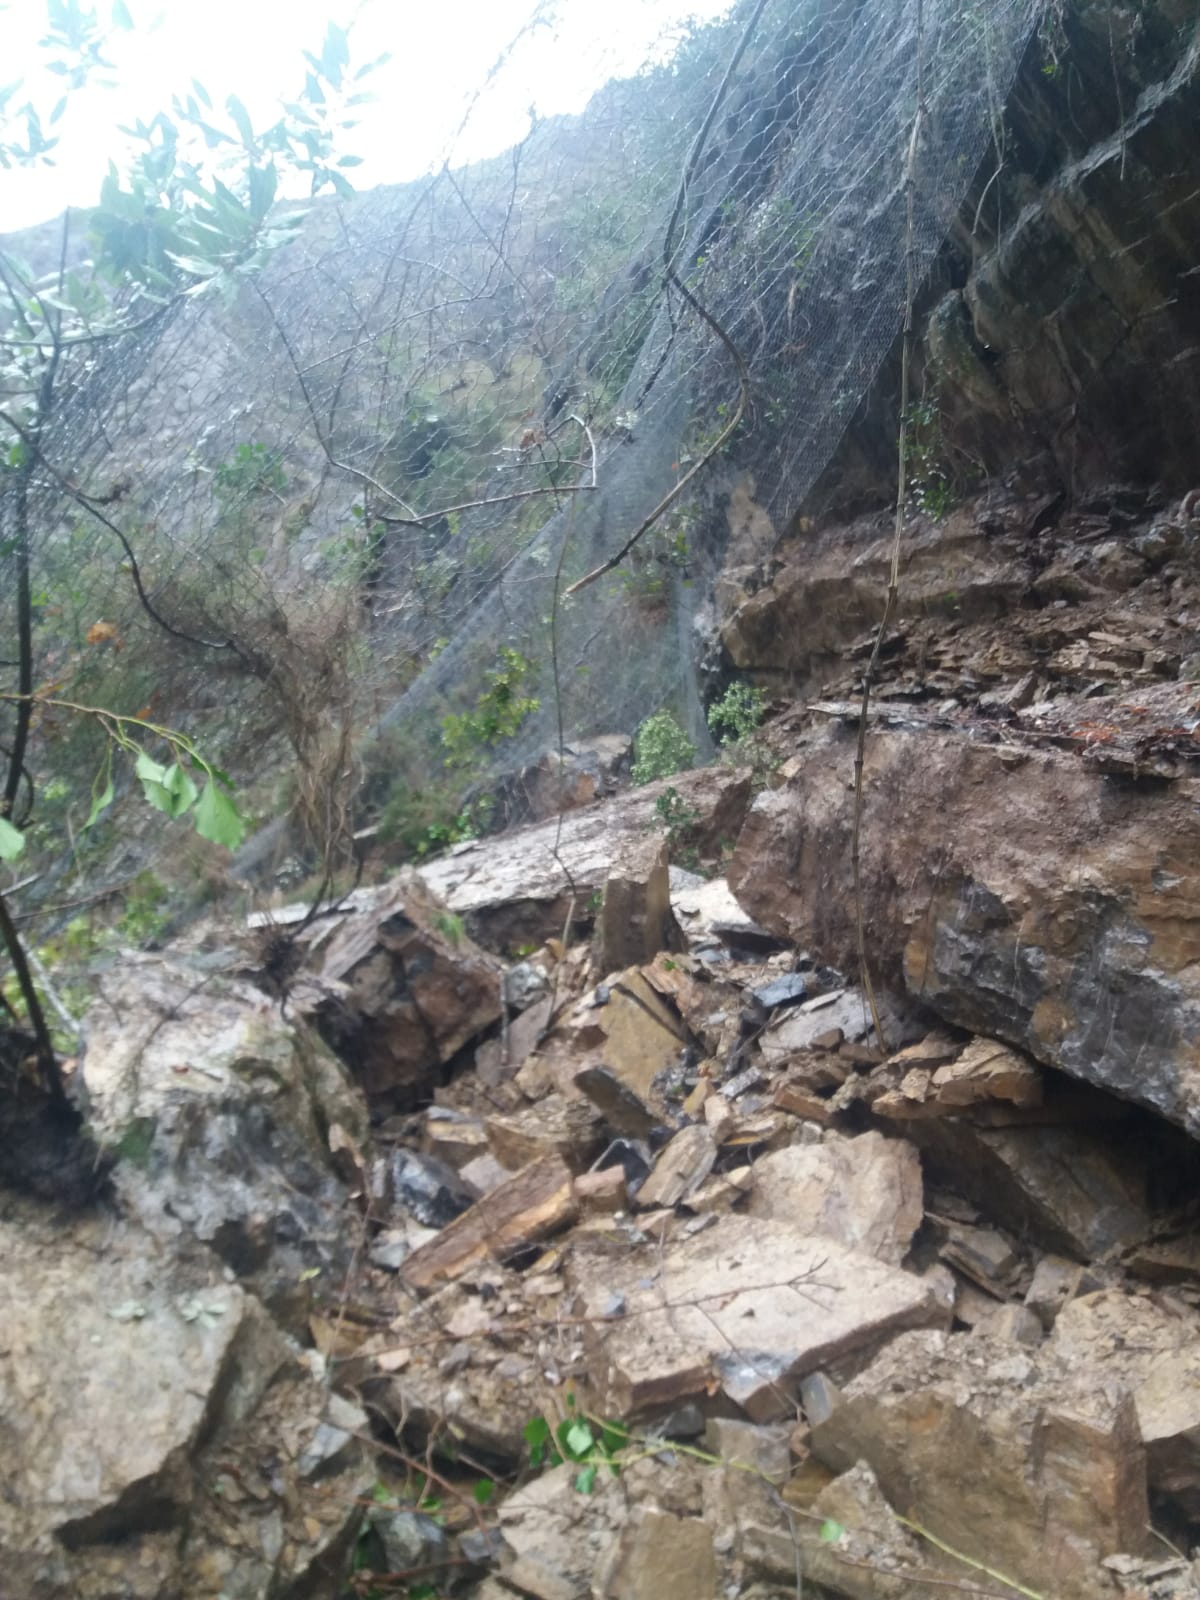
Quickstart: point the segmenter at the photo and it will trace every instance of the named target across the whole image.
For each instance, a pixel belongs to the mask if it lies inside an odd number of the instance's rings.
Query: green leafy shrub
[[[540,708],[540,700],[521,692],[534,671],[534,663],[512,647],[501,650],[499,667],[486,675],[487,686],[479,696],[472,711],[460,714],[450,714],[442,719],[442,739],[447,767],[462,770],[476,766],[481,756],[505,739],[514,736],[528,716]]]
[[[163,906],[169,896],[168,889],[153,872],[146,870],[136,876],[126,889],[124,910],[116,926],[121,937],[129,943],[139,946],[160,937],[167,928],[168,918]]]
[[[218,465],[215,470],[214,481],[218,491],[229,496],[246,496],[267,492],[280,494],[287,488],[287,480],[280,459],[263,443],[243,443],[238,445],[231,459]]]
[[[694,840],[694,830],[700,819],[700,811],[687,803],[674,786],[669,786],[656,800],[654,809],[656,818],[665,827],[670,857],[674,863],[693,871],[700,871],[699,855]]]
[[[687,769],[695,763],[697,753],[695,745],[671,713],[664,710],[649,717],[638,728],[635,741],[636,756],[630,773],[635,784],[645,784]]]
[[[747,737],[761,725],[765,711],[765,697],[762,689],[743,683],[733,683],[709,709],[707,721],[712,733],[725,745],[735,743]]]
[[[905,444],[905,456],[911,492],[918,509],[935,521],[943,518],[953,509],[956,499],[952,477],[946,463],[946,451],[938,405],[932,400],[923,400],[910,406],[906,416],[907,434]]]
[[[379,837],[386,844],[398,846],[406,858],[423,859],[465,841],[479,837],[490,821],[491,801],[481,800],[463,805],[454,787],[444,784],[425,789],[415,789],[405,785],[396,785],[388,799],[380,816]]]

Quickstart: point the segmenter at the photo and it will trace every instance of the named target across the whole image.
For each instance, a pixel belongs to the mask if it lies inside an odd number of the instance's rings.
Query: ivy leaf
[[[187,773],[176,762],[166,769],[163,786],[171,798],[170,816],[177,817],[187,812],[197,800],[200,791]]]
[[[245,824],[234,802],[214,781],[210,781],[201,793],[195,808],[194,818],[196,830],[203,837],[215,843],[235,849],[241,842],[245,833]]]
[[[550,1436],[549,1424],[543,1416],[536,1416],[526,1423],[523,1429],[523,1436],[530,1452],[531,1464],[535,1466],[541,1465],[546,1457],[548,1443]]]
[[[251,122],[245,107],[238,97],[231,95],[226,99],[226,109],[231,117],[244,144],[248,149],[254,145],[254,136]]]
[[[835,1543],[839,1541],[846,1531],[843,1525],[832,1519],[828,1519],[822,1523],[818,1536],[821,1541],[827,1543]]]
[[[102,787],[93,786],[92,804],[88,817],[84,825],[83,832],[92,827],[102,813],[114,801],[114,789],[110,769],[104,773],[105,780]]]
[[[139,750],[135,765],[135,773],[142,785],[145,797],[149,804],[170,816],[172,813],[173,799],[165,784],[167,769],[147,755],[145,751]]]
[[[477,1505],[484,1506],[490,1503],[494,1496],[496,1487],[494,1480],[487,1478],[481,1478],[474,1484],[473,1497]]]
[[[593,1492],[595,1485],[597,1473],[597,1468],[594,1464],[583,1467],[574,1479],[574,1486],[577,1491],[583,1494],[589,1494]]]
[[[594,1447],[595,1441],[592,1430],[586,1422],[578,1421],[569,1425],[564,1432],[560,1429],[560,1442],[564,1445],[565,1453],[577,1460],[586,1457]]]
[[[601,1437],[601,1448],[608,1454],[613,1455],[625,1447],[629,1442],[630,1437],[629,1430],[618,1423],[609,1420],[604,1425]]]
[[[135,768],[146,798],[150,804],[170,817],[175,818],[187,812],[196,801],[199,791],[190,777],[174,762],[165,767],[154,761],[143,752],[139,752]]]
[[[0,860],[13,860],[23,852],[25,842],[24,835],[12,824],[5,818],[0,817]]]

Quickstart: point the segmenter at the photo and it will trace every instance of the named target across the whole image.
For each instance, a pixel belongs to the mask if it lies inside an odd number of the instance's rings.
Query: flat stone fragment
[[[780,1064],[790,1055],[811,1048],[814,1041],[836,1027],[842,1030],[844,1038],[854,1041],[865,1037],[871,1028],[870,1012],[864,995],[856,990],[843,990],[809,1000],[788,1009],[773,1020],[761,1036],[760,1047],[764,1059],[769,1065]]]
[[[646,1138],[660,1123],[660,1119],[633,1090],[610,1068],[602,1064],[585,1066],[574,1078],[574,1084],[596,1107],[613,1133],[637,1139]]]
[[[768,1011],[786,1004],[792,1004],[802,1001],[807,997],[808,987],[807,980],[802,974],[793,973],[784,975],[768,984],[752,989],[750,993],[754,1001]]]
[[[899,1266],[923,1217],[923,1189],[919,1154],[911,1144],[872,1131],[851,1139],[829,1138],[819,1145],[790,1145],[758,1159],[753,1166],[754,1183],[747,1209],[751,1216],[782,1221],[802,1232],[826,1235],[877,1259]]]
[[[649,1506],[637,1506],[622,1534],[613,1568],[606,1577],[602,1592],[606,1600],[712,1600],[716,1590],[717,1568],[713,1545],[713,1530],[699,1518],[676,1516]]]
[[[534,1161],[492,1191],[406,1258],[400,1270],[405,1281],[415,1288],[426,1289],[458,1277],[467,1270],[489,1260],[503,1260],[529,1244],[537,1242],[570,1225],[577,1213],[570,1170],[558,1155],[549,1154]]]
[[[707,1123],[697,1123],[684,1128],[674,1135],[660,1153],[650,1174],[637,1193],[637,1206],[643,1210],[674,1206],[684,1199],[701,1184],[711,1171],[717,1156],[717,1144]]]
[[[516,1112],[485,1117],[485,1126],[492,1153],[502,1166],[514,1171],[545,1154],[558,1154],[574,1171],[580,1171],[600,1152],[605,1142],[600,1116],[595,1107],[583,1098],[552,1093],[533,1105]]]
[[[582,1292],[587,1317],[598,1317],[614,1290],[625,1295],[625,1315],[590,1329],[592,1371],[607,1414],[622,1415],[705,1395],[718,1386],[755,1421],[771,1421],[788,1412],[797,1379],[846,1353],[870,1350],[899,1329],[943,1324],[946,1313],[922,1281],[826,1237],[814,1237],[782,1222],[727,1214],[693,1237],[665,1252],[657,1278],[654,1251],[641,1251],[619,1262],[568,1264],[568,1274]]]
[[[1096,1370],[1065,1360],[1045,1346],[1033,1353],[983,1336],[923,1331],[903,1333],[842,1390],[839,1405],[810,1432],[814,1454],[836,1472],[866,1461],[892,1506],[920,1506],[920,1522],[946,1543],[1056,1600],[1097,1600],[1116,1591],[1098,1572],[1099,1561],[1118,1552],[1140,1553],[1147,1548],[1146,1458],[1133,1399],[1120,1383],[1104,1383]]]

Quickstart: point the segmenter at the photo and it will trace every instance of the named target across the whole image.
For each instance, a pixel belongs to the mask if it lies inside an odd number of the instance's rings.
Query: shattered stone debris
[[[1200,535],[1197,493],[1200,31],[1186,0],[1067,2],[1032,39],[994,121],[1005,148],[981,167],[916,304],[914,414],[896,593],[891,591],[900,352],[893,348],[816,485],[781,481],[777,432],[741,429],[702,496],[679,505],[700,590],[704,693],[730,682],[760,690],[766,719],[702,769],[632,785],[633,729],[523,742],[493,792],[495,831],[398,870],[374,821],[354,831],[365,882],[333,902],[252,913],[249,932],[286,948],[288,977],[267,990],[219,912],[156,951],[104,954],[69,1075],[103,1183],[37,1149],[0,1155],[0,1600],[348,1600],[385,1591],[502,1600],[887,1600],[955,1593],[1040,1600],[1198,1600],[1200,1576]],[[803,355],[808,255],[847,248],[846,318],[891,294],[847,216],[804,218],[786,262],[757,292],[754,340],[788,324],[787,362]],[[728,146],[690,187],[719,274],[775,204],[748,162],[728,208],[703,197],[764,107],[731,101],[716,124]],[[780,106],[802,124],[831,62],[822,46],[793,45]],[[572,361],[581,379],[610,331],[609,302]],[[31,1040],[16,1029],[0,1067],[20,1082]],[[607,467],[633,451],[595,418]],[[820,7],[823,30],[869,7]],[[861,827],[853,782],[863,721]],[[752,410],[774,406],[756,367]],[[904,189],[889,172],[880,215]]]

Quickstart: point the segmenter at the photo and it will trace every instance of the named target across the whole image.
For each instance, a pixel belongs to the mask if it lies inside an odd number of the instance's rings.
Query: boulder
[[[586,919],[588,902],[629,851],[641,849],[648,835],[662,829],[654,806],[670,786],[696,818],[689,831],[698,849],[717,849],[721,839],[736,837],[750,799],[750,770],[716,766],[637,787],[605,803],[566,814],[560,827],[557,819],[465,844],[419,868],[422,881],[455,913],[467,919],[476,938],[492,949],[503,950],[560,937],[573,900],[575,917]]]
[[[756,1422],[772,1421],[790,1411],[798,1379],[836,1359],[852,1356],[864,1360],[899,1329],[943,1324],[946,1313],[922,1281],[837,1242],[783,1222],[727,1214],[666,1250],[661,1261],[635,1253],[618,1260],[574,1257],[567,1273],[583,1299],[592,1378],[603,1414],[622,1416],[722,1393]],[[617,1296],[623,1312],[614,1318],[607,1312]]]
[[[883,1262],[899,1266],[923,1217],[923,1192],[920,1157],[909,1143],[870,1132],[848,1140],[829,1136],[821,1144],[788,1146],[758,1159],[753,1166],[754,1181],[747,1208],[750,1216],[781,1221],[806,1233],[821,1234]]]
[[[1087,1261],[1146,1237],[1152,1221],[1148,1202],[1149,1152],[1118,1125],[979,1127],[966,1118],[948,1117],[904,1124],[913,1140],[922,1150],[931,1176],[969,1196],[992,1218],[1026,1234],[1043,1247]]]
[[[956,733],[879,728],[867,740],[863,879],[877,980],[904,980],[913,996],[948,1020],[1026,1050],[1035,1059],[1146,1106],[1200,1134],[1200,904],[1195,863],[1200,859],[1200,780],[1188,777],[1144,787],[1108,781],[1068,751],[984,744]],[[759,922],[834,961],[854,962],[854,923],[850,855],[854,729],[835,725],[812,733],[789,784],[757,797],[728,874],[736,894]]]
[[[503,1010],[503,969],[467,936],[461,917],[441,903],[411,869],[398,875],[367,907],[346,917],[322,951],[318,973],[297,992],[297,1004],[314,1017],[322,1035],[352,1067],[369,1096],[387,1095],[390,1104],[409,1105],[428,1094],[437,1069],[497,1019]]]
[[[205,1243],[284,1320],[303,1315],[306,1294],[301,1285],[319,1269],[338,1279],[348,1266],[354,1243],[347,1230],[348,1189],[335,1170],[330,1134],[336,1127],[361,1147],[366,1137],[365,1105],[327,1049],[307,1028],[284,1021],[278,1003],[245,983],[188,968],[158,956],[134,954],[103,979],[101,996],[88,1013],[81,1076],[95,1139],[118,1157],[112,1178],[119,1198],[150,1230],[167,1238],[183,1235]]]
[[[497,784],[494,799],[496,821],[502,826],[541,821],[584,806],[613,793],[622,777],[627,777],[632,740],[628,735],[600,735],[585,741],[575,740],[563,750],[561,759],[557,749],[543,751],[519,772],[502,778]]]
[[[660,950],[676,948],[683,942],[672,916],[668,872],[668,844],[665,837],[651,837],[637,845],[632,845],[610,869],[604,885],[602,903],[597,922],[599,971],[610,974],[651,960]]]
[[[367,1431],[366,1416],[316,1381],[258,1301],[225,1278],[214,1256],[192,1244],[172,1251],[136,1224],[98,1217],[73,1221],[69,1230],[20,1205],[0,1219],[6,1290],[0,1309],[0,1393],[6,1440],[5,1492],[0,1498],[0,1593],[27,1600],[156,1600],[162,1595],[223,1593],[235,1600],[253,1600],[264,1594],[335,1600],[358,1517],[357,1502],[375,1476],[356,1434]]]
[[[981,1336],[923,1330],[902,1334],[845,1388],[830,1415],[812,1427],[811,1442],[815,1456],[837,1472],[868,1464],[890,1504],[956,1550],[1056,1600],[1097,1600],[1116,1591],[1115,1582],[1099,1570],[1100,1561],[1121,1552],[1138,1554],[1147,1548],[1146,1458],[1133,1397],[1127,1387],[1044,1349],[1031,1354]]]
[[[1095,1381],[1110,1387],[1119,1382],[1131,1391],[1141,1435],[1146,1450],[1149,1485],[1155,1495],[1172,1501],[1189,1520],[1200,1518],[1200,1317],[1181,1301],[1159,1301],[1110,1289],[1072,1299],[1059,1313],[1049,1346],[1064,1359],[1092,1374]]]

